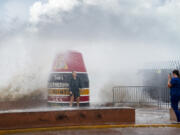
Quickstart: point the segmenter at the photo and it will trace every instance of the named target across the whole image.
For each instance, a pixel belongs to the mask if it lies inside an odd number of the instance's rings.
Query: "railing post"
[[[113,92],[113,106],[115,104],[114,93],[114,86],[112,90]]]

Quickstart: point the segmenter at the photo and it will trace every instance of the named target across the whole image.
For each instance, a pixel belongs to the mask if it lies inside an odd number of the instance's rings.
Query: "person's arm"
[[[79,88],[82,88],[82,83],[80,77],[79,80]]]
[[[168,76],[168,87],[171,88],[172,86],[171,81],[172,79],[170,73]]]
[[[72,93],[72,79],[70,79],[69,85],[69,89],[71,95]]]

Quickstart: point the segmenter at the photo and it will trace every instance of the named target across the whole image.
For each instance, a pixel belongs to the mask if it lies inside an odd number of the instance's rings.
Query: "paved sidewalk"
[[[172,128],[169,127],[165,128],[121,128],[103,129],[98,129],[80,130],[72,130],[56,131],[38,132],[29,133],[19,134],[13,134],[16,135],[179,135],[180,131],[180,128]]]

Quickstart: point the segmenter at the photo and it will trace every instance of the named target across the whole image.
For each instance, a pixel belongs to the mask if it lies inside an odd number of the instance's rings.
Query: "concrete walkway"
[[[15,135],[179,135],[180,131],[180,128],[176,128],[168,127],[164,128],[160,127],[162,128],[119,128],[101,129],[97,129],[79,130],[71,130],[55,131],[37,132],[26,133],[22,134],[23,133],[12,134]]]

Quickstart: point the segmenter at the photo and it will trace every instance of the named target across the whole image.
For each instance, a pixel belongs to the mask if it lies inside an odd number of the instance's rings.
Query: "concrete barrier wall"
[[[1,113],[0,116],[0,129],[10,129],[27,128],[44,127],[61,126],[65,126],[86,125],[91,125],[112,124],[131,124],[135,123],[135,109],[131,108],[105,108],[101,109],[84,109],[64,110],[53,111],[35,112],[26,112],[6,113]]]

